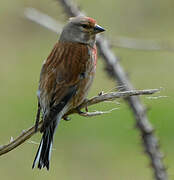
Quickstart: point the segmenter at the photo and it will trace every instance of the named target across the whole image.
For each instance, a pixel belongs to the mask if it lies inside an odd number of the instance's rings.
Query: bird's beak
[[[104,31],[105,31],[105,29],[98,25],[95,25],[94,30],[95,34],[100,33]]]

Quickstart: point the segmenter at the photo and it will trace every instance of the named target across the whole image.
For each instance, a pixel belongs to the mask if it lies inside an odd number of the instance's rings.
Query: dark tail
[[[38,168],[40,169],[46,167],[48,171],[49,169],[49,165],[51,154],[52,146],[53,142],[53,138],[55,130],[60,121],[63,116],[67,111],[68,106],[66,106],[68,102],[73,96],[76,92],[77,88],[77,86],[70,86],[68,92],[58,104],[54,105],[55,102],[54,101],[50,104],[51,108],[49,113],[47,117],[44,118],[42,127],[41,128],[40,132],[43,133],[43,134],[38,150],[32,166],[32,168],[34,168],[38,161]],[[40,112],[41,108],[39,102],[38,105],[38,110],[36,118],[35,131],[37,131],[40,117]]]
[[[33,169],[36,165],[38,161],[38,168],[40,169],[46,167],[48,171],[49,169],[49,165],[51,154],[52,147],[53,141],[54,132],[56,127],[54,123],[52,122],[48,127],[44,129],[43,134],[38,150],[32,166]]]

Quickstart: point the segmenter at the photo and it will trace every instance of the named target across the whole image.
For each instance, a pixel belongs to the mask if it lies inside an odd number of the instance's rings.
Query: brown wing
[[[60,101],[65,97],[66,97],[70,90],[72,92],[72,88],[78,85],[79,81],[81,80],[80,75],[81,73],[85,72],[86,66],[86,62],[89,58],[88,49],[86,45],[75,43],[57,43],[54,47],[51,53],[44,64],[43,65],[40,77],[39,90],[39,101],[44,112],[45,112],[50,108],[55,105],[60,104]]]

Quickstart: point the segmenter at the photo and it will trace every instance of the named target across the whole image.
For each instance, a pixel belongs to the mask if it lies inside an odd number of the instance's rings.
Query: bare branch
[[[80,104],[80,108],[84,108],[87,104],[87,106],[99,103],[105,101],[112,101],[116,99],[117,98],[126,98],[132,96],[143,95],[147,94],[145,95],[150,95],[155,93],[159,91],[159,89],[149,89],[147,90],[133,90],[121,92],[117,92],[105,93],[101,95],[94,97],[81,105]]]
[[[32,21],[36,22],[37,23],[42,26],[43,26],[48,29],[58,34],[60,34],[62,30],[62,24],[59,23],[55,20],[49,16],[39,11],[34,8],[25,8],[24,13],[25,17]]]
[[[113,109],[106,111],[102,111],[88,112],[84,112],[80,113],[81,116],[86,117],[92,117],[96,116],[110,113],[115,110],[119,108],[113,108]]]
[[[164,98],[168,98],[168,96],[154,96],[152,97],[147,97],[147,99],[150,99],[155,100],[153,99],[157,100],[156,99]]]
[[[146,112],[146,110],[144,106],[140,101],[138,97],[134,96],[126,98],[125,98],[133,112],[136,120],[136,124],[138,129],[140,132],[142,139],[145,151],[149,157],[150,158],[156,180],[167,180],[167,173],[162,161],[162,155],[159,149],[158,139],[155,137],[153,128],[147,117]],[[119,62],[117,58],[111,50],[110,45],[107,39],[102,36],[98,36],[97,40],[97,44],[99,51],[105,62],[105,66],[108,73],[113,79],[117,81],[119,85],[126,85],[124,89],[123,90],[125,91],[134,89],[132,83],[128,80],[127,76]],[[80,14],[81,13],[77,6],[73,1],[69,0],[58,0],[56,1],[60,2],[65,11],[68,16],[76,16]]]
[[[164,50],[169,51],[173,51],[174,49],[174,44],[172,42],[163,40],[151,39],[150,39],[132,38],[123,36],[120,36],[116,37],[112,38],[114,37],[108,38],[111,40],[111,44],[116,47],[123,48],[133,49],[137,50],[154,51]]]
[[[120,48],[125,48],[139,50],[154,51],[158,50],[162,50],[173,51],[174,49],[174,44],[171,43],[167,41],[162,40],[150,39],[141,39],[133,38],[122,36],[116,36],[118,37],[113,37],[109,38],[110,40],[111,45]],[[25,8],[24,13],[25,17],[30,20],[58,34],[60,34],[62,30],[63,25],[59,22],[51,17],[45,14],[34,8]]]
[[[109,93],[94,97],[81,104],[79,107],[68,112],[65,116],[75,113],[77,113],[82,116],[88,117],[105,114],[106,113],[110,113],[113,109],[109,111],[105,112],[99,111],[90,113],[88,112],[83,113],[79,113],[79,109],[82,109],[86,107],[106,101],[112,101],[116,99],[116,98],[120,98],[132,96],[139,95],[148,95],[153,94],[159,91],[159,89],[150,89],[148,90],[136,90],[121,92],[115,92]],[[10,143],[0,146],[0,155],[7,153],[12,150],[19,146],[19,145],[23,143],[36,133],[35,131],[35,127],[33,126],[27,130],[23,130],[23,132],[15,139],[11,137],[10,139]],[[38,131],[39,131],[42,125],[42,121],[39,122]]]

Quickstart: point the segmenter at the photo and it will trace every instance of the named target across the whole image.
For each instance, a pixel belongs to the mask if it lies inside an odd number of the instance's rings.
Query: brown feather
[[[79,93],[74,97],[72,102],[73,106],[78,106],[80,102],[81,103],[84,98],[82,97],[86,95],[86,92],[83,91],[88,91],[89,87],[85,87],[91,79],[94,74],[93,70],[94,68],[94,61],[91,56],[90,58],[89,48],[92,48],[86,45],[77,43],[56,43],[52,51],[43,65],[41,73],[40,84],[39,82],[40,98],[39,96],[40,101],[44,101],[46,102],[41,102],[41,107],[44,103],[48,109],[52,99],[52,95],[54,94],[54,101],[58,104],[60,100],[67,92],[68,87],[75,85],[79,85]],[[86,73],[86,76],[83,80],[80,76],[81,73]]]

